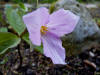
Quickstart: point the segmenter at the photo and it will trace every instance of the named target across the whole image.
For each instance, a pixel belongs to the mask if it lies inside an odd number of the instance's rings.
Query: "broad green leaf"
[[[1,27],[0,30],[0,32],[8,32],[8,29],[5,27]]]
[[[22,36],[23,41],[24,39],[30,46],[31,43],[29,39],[29,35],[30,34],[26,33]],[[35,49],[41,53],[43,53],[43,46],[42,45],[40,46],[35,46],[33,45]]]
[[[25,24],[24,24],[22,19],[22,15],[19,14],[17,9],[12,9],[14,8],[8,7],[6,5],[5,11],[6,17],[8,21],[8,22],[12,27],[18,34],[19,35],[20,35],[24,32],[25,28]]]
[[[12,48],[16,46],[20,43],[20,38],[19,38],[15,35],[11,33],[7,32],[0,32],[0,55],[5,53],[9,48]]]

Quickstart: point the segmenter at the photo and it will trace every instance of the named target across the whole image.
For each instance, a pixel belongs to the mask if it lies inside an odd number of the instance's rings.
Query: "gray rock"
[[[75,40],[73,41],[80,41],[78,42],[83,41],[84,41],[85,38],[90,37],[95,35],[100,36],[98,35],[99,31],[99,28],[95,22],[93,20],[89,12],[85,7],[85,6],[79,3],[75,0],[59,0],[56,5],[56,9],[65,8],[63,9],[69,10],[76,14],[76,15],[80,16],[80,18],[79,22],[76,27],[72,34],[68,36],[63,37],[66,38],[70,37],[70,38]]]
[[[81,17],[80,18],[80,19],[74,31],[70,34],[66,35],[62,37],[63,43],[63,45],[66,50],[66,54],[67,56],[76,55],[85,50],[86,50],[92,46],[98,44],[98,39],[100,43],[99,37],[100,39],[100,31],[98,26],[94,21],[91,16],[88,10],[88,9],[85,8],[85,6],[79,3],[75,0],[59,0],[56,4],[55,6],[56,10],[61,9],[59,8],[64,8],[65,10],[69,10],[73,12],[75,14]]]

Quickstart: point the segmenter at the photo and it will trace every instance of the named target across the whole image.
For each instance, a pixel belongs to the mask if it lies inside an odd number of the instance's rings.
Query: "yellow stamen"
[[[48,31],[47,28],[49,28],[45,26],[41,26],[41,30],[39,31],[43,34],[46,34],[46,31]]]

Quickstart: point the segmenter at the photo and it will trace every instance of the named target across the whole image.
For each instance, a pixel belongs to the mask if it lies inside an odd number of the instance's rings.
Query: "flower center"
[[[47,28],[49,28],[45,26],[41,26],[41,31],[40,29],[41,34],[46,34],[46,31],[48,31]]]

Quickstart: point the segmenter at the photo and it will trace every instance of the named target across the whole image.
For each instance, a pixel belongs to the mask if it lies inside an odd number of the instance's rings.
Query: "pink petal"
[[[24,23],[25,23],[29,33],[29,37],[33,44],[38,45],[42,44],[41,43],[41,39],[40,36],[41,38],[40,31],[41,26],[47,24],[49,19],[48,20],[49,16],[48,9],[47,9],[43,7],[42,7],[38,9],[37,10],[32,12],[28,14],[23,16]]]
[[[62,46],[62,42],[61,42],[60,38],[59,38],[55,35],[51,33],[47,32],[47,34],[42,36],[43,45],[44,51],[44,53],[46,56],[51,58],[54,64],[66,64],[65,61],[65,50]]]
[[[63,36],[65,34],[71,33],[74,29],[79,19],[80,18],[68,10],[61,9],[57,11],[50,15],[50,22],[48,24],[49,31],[59,36]]]

